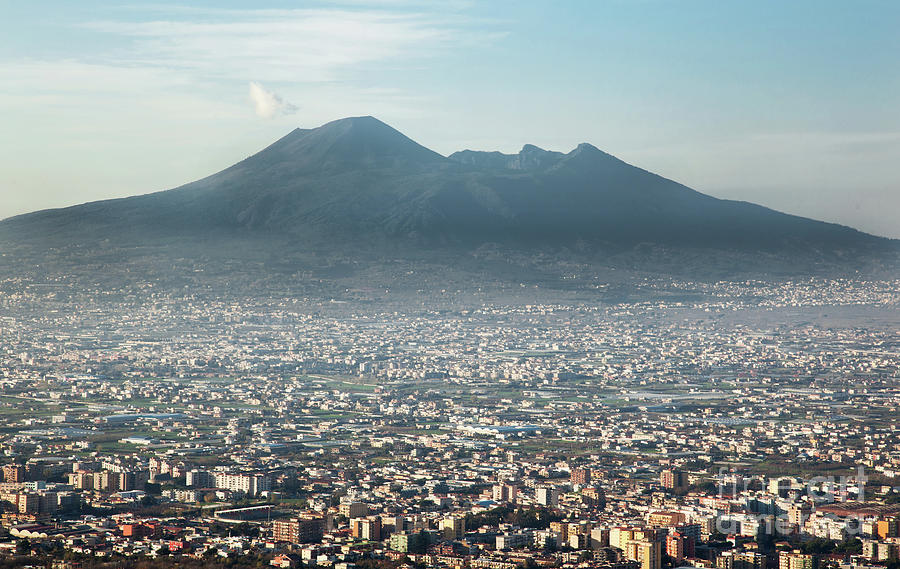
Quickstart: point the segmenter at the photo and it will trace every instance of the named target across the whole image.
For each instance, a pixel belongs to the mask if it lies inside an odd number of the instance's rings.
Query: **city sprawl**
[[[816,280],[701,283],[660,279],[639,281],[629,295],[606,290],[546,291],[527,285],[478,292],[341,289],[324,296],[280,294],[277,287],[242,293],[142,284],[114,291],[10,278],[0,284],[0,433],[4,564],[38,556],[59,566],[124,566],[137,560],[162,566],[311,566],[339,569],[567,567],[637,569],[689,566],[725,569],[857,569],[900,564],[900,314],[900,281]]]

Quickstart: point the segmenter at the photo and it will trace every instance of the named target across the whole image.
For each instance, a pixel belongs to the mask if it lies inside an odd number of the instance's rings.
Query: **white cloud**
[[[250,82],[249,87],[249,96],[255,108],[256,114],[263,118],[272,118],[277,115],[296,113],[297,106],[285,101],[277,94],[264,88],[263,86],[256,82]]]

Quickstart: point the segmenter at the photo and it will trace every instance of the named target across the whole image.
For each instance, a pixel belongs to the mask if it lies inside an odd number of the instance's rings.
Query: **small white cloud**
[[[256,82],[249,82],[249,96],[255,108],[256,114],[263,118],[272,118],[278,115],[291,114],[297,111],[296,106],[284,100],[277,94],[264,88],[263,86]]]

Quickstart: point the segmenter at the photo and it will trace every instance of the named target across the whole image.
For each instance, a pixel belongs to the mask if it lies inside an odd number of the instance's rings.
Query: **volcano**
[[[518,154],[464,150],[446,157],[424,147],[374,117],[342,118],[313,129],[296,129],[259,152],[219,173],[171,190],[20,215],[0,222],[0,237],[6,249],[26,247],[31,251],[77,247],[84,252],[100,242],[121,247],[166,247],[169,243],[214,242],[219,239],[250,239],[266,248],[314,251],[324,255],[366,249],[392,256],[402,251],[465,253],[490,245],[517,252],[565,250],[576,252],[593,263],[605,253],[660,247],[674,256],[683,250],[761,255],[767,257],[844,260],[897,252],[897,242],[866,234],[848,227],[786,214],[746,202],[718,199],[632,165],[584,142],[566,154],[526,144]]]

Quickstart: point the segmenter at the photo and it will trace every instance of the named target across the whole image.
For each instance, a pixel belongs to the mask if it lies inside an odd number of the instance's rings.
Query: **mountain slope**
[[[444,158],[370,116],[337,120],[315,129],[293,131],[258,153],[214,175],[168,191],[22,215],[0,222],[0,237],[10,246],[48,247],[83,246],[106,239],[127,246],[244,236],[275,242],[278,247],[319,249],[323,252],[380,247],[389,255],[401,248],[435,248],[473,250],[490,243],[521,251],[562,247],[596,257],[597,251],[624,250],[646,243],[674,251],[686,248],[835,258],[896,250],[896,243],[848,228],[776,212],[754,204],[716,199],[626,163],[586,143],[565,154],[527,145],[516,155],[463,151]]]

